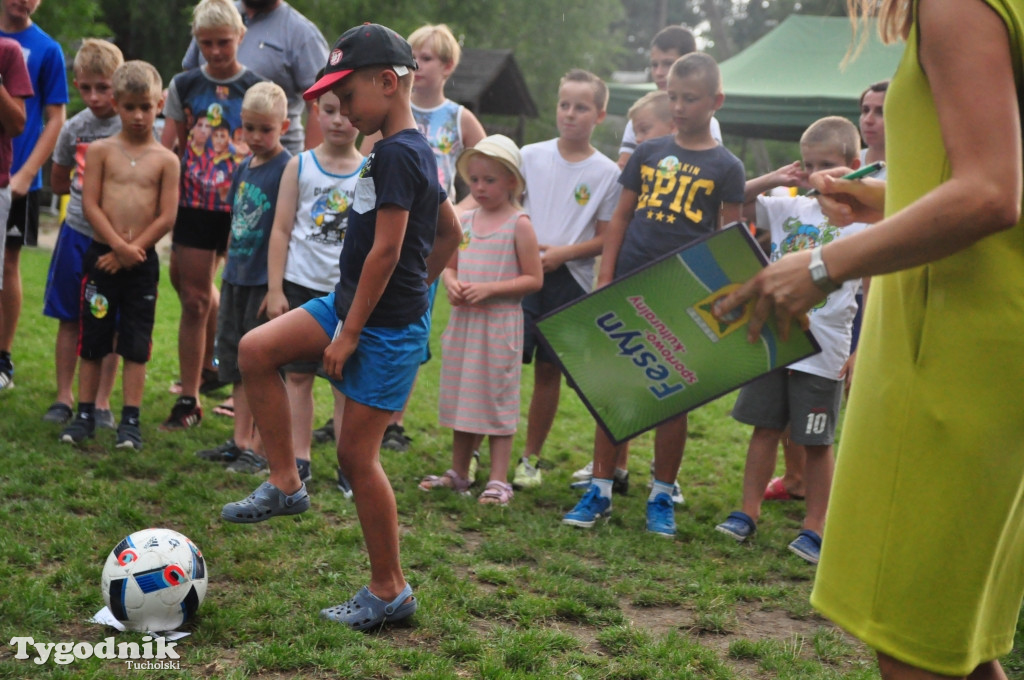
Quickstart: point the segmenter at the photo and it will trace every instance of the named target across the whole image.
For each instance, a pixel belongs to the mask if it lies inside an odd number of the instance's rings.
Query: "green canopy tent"
[[[859,95],[870,84],[893,76],[904,47],[900,44],[886,46],[879,41],[873,27],[869,31],[869,38],[856,58],[842,68],[841,63],[851,42],[851,27],[848,18],[791,15],[776,28],[743,51],[720,64],[726,100],[717,116],[724,133],[747,137],[796,141],[810,123],[826,115],[842,115],[856,123],[859,115]],[[624,115],[635,100],[655,87],[652,83],[627,85],[612,84],[609,106],[609,113]]]

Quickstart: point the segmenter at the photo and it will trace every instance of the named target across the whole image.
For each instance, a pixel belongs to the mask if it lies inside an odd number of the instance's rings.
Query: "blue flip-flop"
[[[413,591],[411,585],[407,585],[392,602],[386,602],[375,595],[365,586],[360,589],[353,598],[341,604],[321,610],[320,614],[323,618],[340,623],[358,631],[364,631],[380,627],[384,624],[403,620],[415,613],[419,602],[412,595]]]

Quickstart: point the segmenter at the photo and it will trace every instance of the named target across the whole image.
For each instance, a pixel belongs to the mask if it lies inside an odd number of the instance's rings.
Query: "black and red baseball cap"
[[[367,23],[347,30],[335,43],[329,55],[323,76],[302,95],[305,100],[314,100],[357,69],[369,66],[387,66],[392,68],[400,77],[419,67],[413,56],[411,47],[405,39],[393,30],[379,24]]]

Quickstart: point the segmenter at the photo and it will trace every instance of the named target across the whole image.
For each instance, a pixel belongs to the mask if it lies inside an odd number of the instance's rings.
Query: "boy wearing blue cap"
[[[453,208],[440,184],[433,151],[417,128],[409,105],[415,64],[409,44],[392,30],[374,23],[347,30],[333,46],[324,75],[303,96],[310,101],[330,89],[339,98],[341,111],[362,134],[382,133],[360,172],[350,213],[345,243],[339,262],[341,277],[334,293],[311,301],[249,332],[239,344],[239,365],[250,395],[250,407],[264,442],[270,469],[270,478],[246,499],[223,506],[223,520],[247,523],[304,512],[310,503],[295,464],[287,393],[277,368],[292,361],[322,359],[327,373],[347,399],[337,444],[339,466],[350,482],[370,560],[371,582],[345,603],[321,611],[322,616],[360,631],[409,617],[418,605],[402,572],[399,556],[397,511],[394,494],[379,459],[379,445],[392,412],[402,409],[424,353],[430,330],[427,289],[456,250],[463,234]]]

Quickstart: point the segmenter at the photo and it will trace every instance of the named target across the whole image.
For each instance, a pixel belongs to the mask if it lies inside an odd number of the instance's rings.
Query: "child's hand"
[[[118,260],[112,250],[96,259],[96,268],[101,271],[110,274],[116,273],[122,269],[121,263]]]
[[[489,298],[492,294],[492,287],[490,283],[467,283],[461,284],[464,299],[467,304],[478,304]]]
[[[286,298],[282,292],[278,291],[268,291],[262,303],[258,312],[258,316],[265,316],[269,319],[273,319],[289,311],[290,307]]]
[[[466,302],[463,285],[451,271],[446,269],[442,276],[449,302],[453,306],[458,306],[466,304]]]
[[[539,248],[542,266],[544,273],[549,273],[556,270],[568,260],[567,255],[567,247],[563,246],[551,246],[540,243]]]
[[[807,181],[808,175],[803,169],[801,161],[797,161],[777,169],[773,174],[773,180],[776,186],[785,187],[797,187],[808,188]]]
[[[345,333],[341,333],[326,348],[323,355],[323,362],[325,371],[329,377],[335,380],[341,380],[344,366],[348,359],[356,349],[358,339],[353,340],[349,340]]]
[[[112,247],[112,254],[114,254],[122,267],[126,269],[129,269],[145,261],[146,257],[145,251],[140,247],[123,241],[122,243]]]

